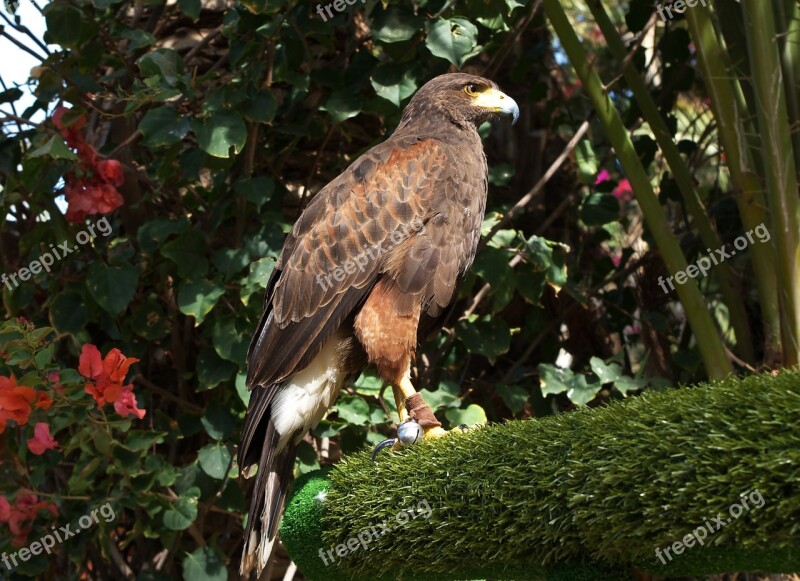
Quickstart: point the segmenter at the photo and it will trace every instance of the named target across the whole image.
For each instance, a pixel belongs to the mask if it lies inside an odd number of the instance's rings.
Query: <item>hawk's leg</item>
[[[393,385],[393,392],[401,423],[411,419],[417,421],[423,429],[425,439],[440,437],[448,433],[441,427],[441,423],[437,420],[432,410],[424,401],[421,394],[416,391],[410,379],[410,369],[403,376],[397,385]]]

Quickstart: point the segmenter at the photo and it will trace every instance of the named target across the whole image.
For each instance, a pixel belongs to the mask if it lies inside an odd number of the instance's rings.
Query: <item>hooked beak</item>
[[[519,108],[516,102],[510,97],[501,91],[494,89],[488,89],[476,95],[475,102],[478,106],[486,108],[498,113],[512,116],[512,125],[515,124],[519,117]]]

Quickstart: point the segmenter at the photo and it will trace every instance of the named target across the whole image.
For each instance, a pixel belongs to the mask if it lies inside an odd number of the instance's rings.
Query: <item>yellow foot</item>
[[[424,430],[424,439],[427,440],[439,438],[445,436],[450,433],[442,428],[441,426],[434,426]]]

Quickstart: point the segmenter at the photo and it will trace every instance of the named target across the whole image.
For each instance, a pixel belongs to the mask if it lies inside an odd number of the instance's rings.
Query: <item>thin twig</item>
[[[483,249],[498,231],[510,221],[517,212],[531,202],[538,193],[543,189],[546,184],[560,168],[589,129],[590,124],[589,120],[593,114],[590,114],[589,118],[583,122],[574,135],[567,144],[561,153],[529,192],[522,197],[491,229],[487,235],[482,239],[477,250]]]
[[[34,41],[48,56],[52,54],[45,44],[34,35],[26,26],[19,24],[15,23],[7,17],[4,13],[0,12],[0,16],[6,21],[11,28],[26,35]]]
[[[199,415],[203,415],[203,408],[197,405],[187,401],[158,386],[143,376],[141,375],[136,375],[133,380],[151,391],[184,407],[188,412]]]
[[[184,58],[184,64],[188,63],[197,53],[207,46],[207,45],[221,34],[221,30],[222,26],[219,26],[208,34],[189,51]]]
[[[40,55],[29,47],[19,41],[4,31],[0,31],[0,36],[5,37],[15,45],[22,50],[26,52],[43,62],[47,59]]]

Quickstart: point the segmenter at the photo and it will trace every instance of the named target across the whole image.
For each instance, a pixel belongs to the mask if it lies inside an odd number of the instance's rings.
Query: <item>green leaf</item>
[[[244,101],[240,108],[241,112],[248,121],[263,123],[268,123],[272,121],[277,113],[278,105],[276,100],[272,92],[268,90],[262,90],[257,92],[254,96]]]
[[[378,95],[399,107],[402,101],[409,97],[415,92],[418,87],[413,69],[393,63],[389,63],[380,65],[374,69],[370,80],[372,86]]]
[[[427,34],[426,45],[433,55],[445,59],[460,68],[468,58],[474,54],[477,47],[477,28],[470,22],[463,18],[454,18],[452,19],[443,19],[426,23],[426,30]]]
[[[207,315],[213,308],[219,299],[224,293],[224,288],[210,281],[201,279],[202,280],[188,281],[183,283],[179,286],[177,302],[180,311],[184,314],[195,317],[195,325],[201,324]]]
[[[598,383],[588,383],[585,376],[581,375],[576,375],[571,387],[567,392],[567,397],[574,403],[580,405],[585,405],[594,399],[602,386]]]
[[[65,48],[76,48],[82,39],[84,34],[91,30],[84,30],[84,26],[88,29],[93,28],[83,21],[83,13],[76,7],[65,2],[54,2],[47,5],[44,10],[47,29],[44,39],[50,44],[58,44]]]
[[[37,157],[48,156],[54,159],[78,160],[77,154],[68,149],[63,139],[59,135],[55,135],[44,144],[29,154],[30,157]]]
[[[170,49],[164,48],[159,48],[141,57],[137,62],[141,72],[144,77],[160,77],[168,85],[174,87],[179,82],[179,76],[183,71],[183,63],[182,59],[178,53]]]
[[[91,265],[87,278],[87,289],[94,300],[107,312],[115,316],[124,311],[134,296],[137,288],[139,273],[137,268],[131,265],[126,265],[111,267],[97,260]]]
[[[80,293],[72,291],[68,291],[58,294],[51,304],[49,310],[50,320],[54,327],[61,333],[68,333],[75,334],[82,330],[88,321],[88,312],[85,306],[85,301],[83,297]]]
[[[238,328],[237,321],[234,316],[219,317],[215,319],[212,331],[212,338],[215,350],[220,357],[233,362],[243,368],[245,364],[245,360],[249,342],[252,331],[247,325],[243,325],[243,328]]]
[[[580,404],[585,404],[593,399],[602,386],[599,384],[591,384],[587,383],[586,377],[582,375],[577,375],[568,369],[559,368],[550,364],[540,364],[538,368],[540,376],[540,385],[543,395],[560,394],[566,392],[567,396],[573,403]]]
[[[149,147],[161,147],[173,145],[179,142],[187,135],[190,128],[190,121],[172,107],[164,106],[148,111],[138,126],[144,138],[143,143]]]
[[[196,520],[198,513],[198,498],[194,497],[182,495],[182,496],[174,500],[169,510],[165,511],[163,518],[164,525],[167,529],[175,531],[185,530]]]
[[[162,443],[167,433],[141,430],[131,430],[128,434],[123,444],[125,448],[135,452],[138,452],[146,450],[157,444]]]
[[[540,378],[540,385],[543,395],[554,395],[564,393],[570,389],[575,376],[571,370],[557,367],[551,364],[541,363],[538,367]]]
[[[642,389],[647,385],[647,380],[639,378],[635,378],[624,376],[617,379],[614,383],[614,387],[623,394],[626,395],[630,391],[634,391]]]
[[[137,241],[141,249],[148,254],[152,254],[173,234],[184,232],[189,225],[188,219],[184,218],[179,221],[174,221],[167,218],[157,218],[141,225],[137,232]]]
[[[178,0],[178,4],[182,12],[189,16],[193,21],[197,21],[199,17],[201,9],[201,0]]]
[[[210,437],[216,440],[222,440],[228,437],[233,431],[235,427],[233,416],[223,407],[214,403],[208,405],[204,415],[201,419],[203,426]]]
[[[558,290],[566,284],[567,280],[567,271],[564,254],[569,251],[569,247],[561,243],[552,242],[538,236],[533,235],[526,242],[526,250],[531,262],[540,272],[544,272],[548,282]]]
[[[136,334],[148,340],[153,341],[162,338],[167,334],[169,321],[164,312],[163,308],[154,300],[149,300],[143,304],[137,306],[132,309],[132,315],[130,319],[131,326]]]
[[[497,384],[495,388],[497,393],[501,397],[508,408],[515,414],[520,413],[523,409],[529,398],[529,394],[527,390],[520,386],[503,384]]]
[[[178,274],[185,278],[197,278],[205,275],[208,271],[207,246],[204,235],[196,230],[189,230],[163,246],[161,250],[162,255],[173,261],[177,266]]]
[[[459,407],[461,403],[459,386],[455,382],[449,381],[441,381],[436,390],[430,390],[423,388],[418,391],[422,394],[424,400],[434,412],[444,408]]]
[[[224,560],[215,552],[213,548],[207,546],[201,548],[186,556],[183,561],[183,581],[227,581],[228,577],[227,570]]]
[[[588,196],[581,206],[580,213],[581,220],[588,226],[599,226],[619,220],[619,201],[611,194],[595,193]]]
[[[615,381],[622,376],[622,369],[618,364],[614,363],[607,365],[598,357],[592,357],[590,360],[590,364],[593,372],[599,377],[601,385],[602,384],[610,383]]]
[[[510,346],[511,334],[508,326],[502,319],[497,318],[488,320],[481,320],[470,323],[461,320],[458,325],[457,337],[467,348],[472,353],[484,355],[493,365],[498,356],[508,351]]]
[[[234,111],[222,110],[216,112],[209,118],[202,122],[194,124],[194,128],[200,147],[209,154],[215,157],[224,158],[230,157],[232,147],[234,155],[240,153],[245,146],[247,130],[245,123],[240,115]]]
[[[233,374],[237,371],[238,366],[232,362],[224,360],[219,357],[211,346],[206,346],[201,349],[197,359],[196,368],[198,379],[198,391],[202,391],[214,388],[223,381],[229,380]]]
[[[342,90],[333,92],[320,109],[329,113],[335,123],[340,123],[359,114],[361,111],[362,107],[360,98],[351,91],[347,90]]]
[[[452,426],[457,426],[463,424],[470,426],[489,423],[483,408],[476,404],[471,404],[464,409],[450,409],[445,412],[445,416]]]
[[[247,388],[246,381],[246,374],[242,373],[237,373],[235,380],[235,386],[237,394],[246,408],[249,404],[250,392]]]
[[[245,248],[220,248],[212,255],[212,262],[217,269],[228,277],[232,276],[250,265],[250,259],[249,254]]]
[[[373,38],[378,41],[386,44],[401,42],[409,40],[415,36],[421,28],[422,20],[406,9],[395,6],[390,6],[382,12],[378,14],[374,20],[371,30]]]
[[[231,454],[228,447],[218,442],[208,445],[200,449],[198,453],[198,460],[202,470],[211,477],[220,480],[225,477],[231,458]]]
[[[251,297],[254,293],[264,290],[275,267],[275,260],[269,257],[260,259],[250,264],[250,272],[243,282],[241,290],[241,300],[244,305],[248,304]],[[264,293],[259,293],[260,298]]]
[[[368,422],[369,418],[369,406],[365,400],[360,397],[349,396],[341,399],[337,404],[337,410],[341,419],[351,424],[363,424]]]
[[[258,176],[251,179],[238,180],[234,186],[235,193],[242,196],[247,200],[255,205],[257,210],[260,210],[263,204],[271,199],[274,193],[275,185],[274,181],[271,177],[265,176]]]
[[[372,372],[365,372],[360,375],[354,385],[356,392],[363,395],[376,396],[379,394],[384,382]]]

